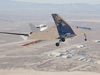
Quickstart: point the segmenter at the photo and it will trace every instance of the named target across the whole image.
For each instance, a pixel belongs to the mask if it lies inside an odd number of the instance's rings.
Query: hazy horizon
[[[64,1],[60,0],[56,1],[58,0],[49,0],[51,1],[43,0],[1,0],[0,3],[2,3],[5,5],[7,5],[3,3],[11,2],[22,3],[34,3],[47,4],[71,4],[76,3],[89,4],[94,4],[92,5],[100,4],[100,0],[68,0]]]
[[[94,4],[100,4],[100,0],[68,0],[64,1],[60,0],[49,0],[51,1],[45,0],[10,0],[10,1],[23,2],[28,2],[41,3],[45,3],[58,4],[68,4],[77,3],[81,3]]]

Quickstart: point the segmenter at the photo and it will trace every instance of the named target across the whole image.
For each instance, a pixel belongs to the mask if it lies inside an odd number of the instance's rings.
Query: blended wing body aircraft
[[[87,41],[87,38],[85,33],[87,32],[82,29],[75,27],[73,27],[67,23],[64,19],[59,16],[61,15],[56,14],[52,14],[52,16],[54,20],[55,24],[54,24],[47,28],[43,31],[39,31],[39,29],[31,24],[30,25],[32,32],[29,33],[31,34],[26,34],[16,33],[2,32],[0,32],[1,33],[5,34],[20,35],[23,37],[23,36],[27,38],[24,39],[30,40],[34,39],[35,40],[47,40],[60,39],[59,42],[56,43],[56,46],[59,46],[60,44],[60,42],[64,42],[65,40],[65,38],[69,38],[82,34],[85,36],[85,41]]]

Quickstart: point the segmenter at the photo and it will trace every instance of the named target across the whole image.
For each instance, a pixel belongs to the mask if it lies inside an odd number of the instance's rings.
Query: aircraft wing
[[[56,14],[52,14],[52,16],[54,20],[56,26],[60,37],[58,38],[65,38],[65,36],[69,37],[71,37],[76,36],[76,35],[70,24],[69,24],[61,17],[59,16],[61,15]],[[69,36],[67,36],[67,35],[68,35]]]
[[[76,26],[76,28],[78,28],[86,30],[93,30],[91,28],[87,27]]]
[[[14,33],[6,32],[0,32],[0,33],[4,34],[8,34],[17,35],[29,36],[29,34],[18,33]]]
[[[57,29],[55,24],[52,25],[45,30],[41,32],[36,32],[32,33],[30,37],[27,39],[32,40],[32,39],[39,40],[52,40],[58,38],[59,36]]]
[[[31,30],[30,34],[19,33],[7,32],[0,32],[2,34],[8,34],[15,35],[19,35],[25,40],[27,40],[30,35],[34,32],[39,32],[40,30],[34,26],[34,25],[30,23],[29,25]]]
[[[67,34],[70,34],[69,36],[71,37],[73,37],[78,35],[82,35],[83,34],[84,35],[85,33],[89,32],[89,30],[92,30],[90,28],[87,28],[87,27],[74,27],[67,23],[62,17],[60,17],[60,15],[57,14],[52,14],[54,20],[57,28],[58,30],[58,32],[61,38]],[[89,30],[88,29],[89,29]]]
[[[74,31],[76,35],[76,36],[85,34],[86,33],[91,32],[88,30],[79,28],[73,27],[72,28]]]

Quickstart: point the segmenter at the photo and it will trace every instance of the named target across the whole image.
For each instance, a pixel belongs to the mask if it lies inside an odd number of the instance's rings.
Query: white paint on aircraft
[[[47,25],[46,24],[42,24],[37,27],[38,28],[41,30],[39,31],[43,31],[47,29]]]
[[[100,42],[100,40],[92,40],[95,42]]]

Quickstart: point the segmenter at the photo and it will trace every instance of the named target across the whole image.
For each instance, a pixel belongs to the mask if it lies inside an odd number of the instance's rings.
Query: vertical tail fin
[[[31,24],[29,24],[32,32],[38,32],[40,30],[34,26],[34,25],[30,23]]]
[[[69,32],[72,37],[72,35],[75,36],[75,33],[69,24],[62,18],[57,14],[52,14],[52,16],[55,22],[56,26],[58,30],[58,32],[60,36],[61,37],[67,34],[68,33],[69,35]]]
[[[31,34],[34,32],[38,32],[40,30],[38,29],[34,26],[34,25],[30,23],[29,25],[31,30],[30,34],[29,35],[29,36],[19,35],[25,40],[27,40]]]

